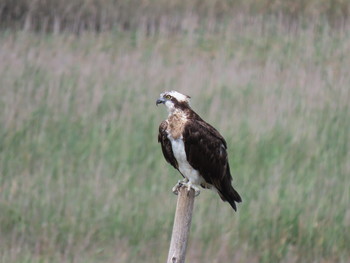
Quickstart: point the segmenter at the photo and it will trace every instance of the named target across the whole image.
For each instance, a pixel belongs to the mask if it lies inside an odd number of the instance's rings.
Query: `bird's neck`
[[[168,118],[174,117],[183,118],[187,118],[188,113],[185,111],[180,109],[174,108],[170,110],[169,111]]]

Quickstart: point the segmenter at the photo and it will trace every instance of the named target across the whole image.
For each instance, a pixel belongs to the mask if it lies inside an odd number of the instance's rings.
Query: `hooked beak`
[[[163,98],[158,98],[160,99],[157,99],[156,104],[158,107],[158,104],[164,104],[166,100]]]

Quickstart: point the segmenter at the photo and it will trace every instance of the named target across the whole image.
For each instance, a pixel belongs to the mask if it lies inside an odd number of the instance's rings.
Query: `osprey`
[[[156,105],[161,104],[165,105],[169,113],[168,118],[160,124],[159,129],[158,142],[161,143],[162,152],[167,162],[180,172],[184,179],[175,186],[172,190],[176,193],[179,186],[184,185],[195,190],[197,195],[199,194],[199,186],[216,191],[223,201],[227,201],[236,212],[236,202],[241,202],[241,197],[231,185],[232,180],[227,155],[227,145],[225,140],[217,130],[205,121],[195,112],[191,108],[189,104],[190,97],[182,94],[176,91],[170,91],[160,94],[160,98],[156,101]]]

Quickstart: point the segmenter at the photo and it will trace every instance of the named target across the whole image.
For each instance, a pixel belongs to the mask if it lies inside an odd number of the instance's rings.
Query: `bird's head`
[[[167,108],[169,112],[169,113],[173,113],[176,110],[184,110],[185,108],[189,108],[189,105],[190,97],[186,95],[180,93],[176,91],[168,91],[160,94],[160,98],[156,100],[156,105],[160,104],[164,104]]]

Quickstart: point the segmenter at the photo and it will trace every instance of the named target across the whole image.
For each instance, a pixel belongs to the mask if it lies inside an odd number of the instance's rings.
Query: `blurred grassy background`
[[[308,21],[318,19],[324,19],[333,25],[343,25],[350,15],[350,2],[346,0],[190,0],[186,1],[178,0],[98,0],[21,0],[2,0],[0,4],[0,22],[3,27],[19,28],[27,30],[52,31],[56,32],[67,31],[80,32],[86,30],[93,30],[99,32],[116,28],[123,30],[137,29],[145,27],[148,34],[161,30],[187,31],[188,20],[200,24],[226,23],[234,17],[241,16],[277,16],[288,22],[299,20]]]
[[[85,1],[80,10],[99,3],[106,14],[124,14],[131,22],[127,26],[118,16],[109,18],[110,24],[103,29],[77,26],[66,17],[50,29],[52,14],[61,11],[40,9],[41,5],[63,5],[64,1],[5,1],[2,6],[1,19],[4,30],[0,33],[0,212],[0,261],[8,262],[164,262],[167,255],[176,200],[170,189],[181,176],[163,160],[157,140],[158,125],[167,115],[165,108],[154,106],[161,91],[175,89],[191,96],[193,108],[227,138],[234,183],[244,200],[236,213],[214,193],[204,190],[196,200],[188,253],[188,262],[350,262],[350,256],[350,145],[349,141],[350,119],[350,77],[349,73],[350,33],[346,16],[340,16],[335,24],[324,15],[323,9],[316,9],[317,18],[306,22],[307,17],[286,22],[285,15],[269,15],[274,9],[268,5],[263,15],[251,16],[251,11],[258,1],[226,2],[246,6],[239,15],[224,20],[202,15],[218,7],[211,2],[189,2],[193,9],[184,6],[179,20],[165,19],[155,24],[149,23],[157,13],[162,17],[169,13],[162,7],[182,6],[176,1],[143,2],[138,6],[133,2]],[[74,12],[73,3],[78,9],[80,1],[67,3],[65,14],[81,19]],[[335,10],[347,10],[347,2],[333,1]],[[42,14],[28,19],[28,10]],[[94,17],[87,13],[84,19],[94,24]],[[284,6],[291,1],[268,1]],[[176,21],[181,24],[179,30],[172,26]],[[145,18],[140,17],[131,12],[142,12]],[[230,5],[222,12],[229,16]],[[44,18],[48,20],[46,29],[42,24]],[[13,4],[17,9],[4,10]],[[131,13],[126,16],[123,7]],[[197,8],[200,3],[206,8]]]

